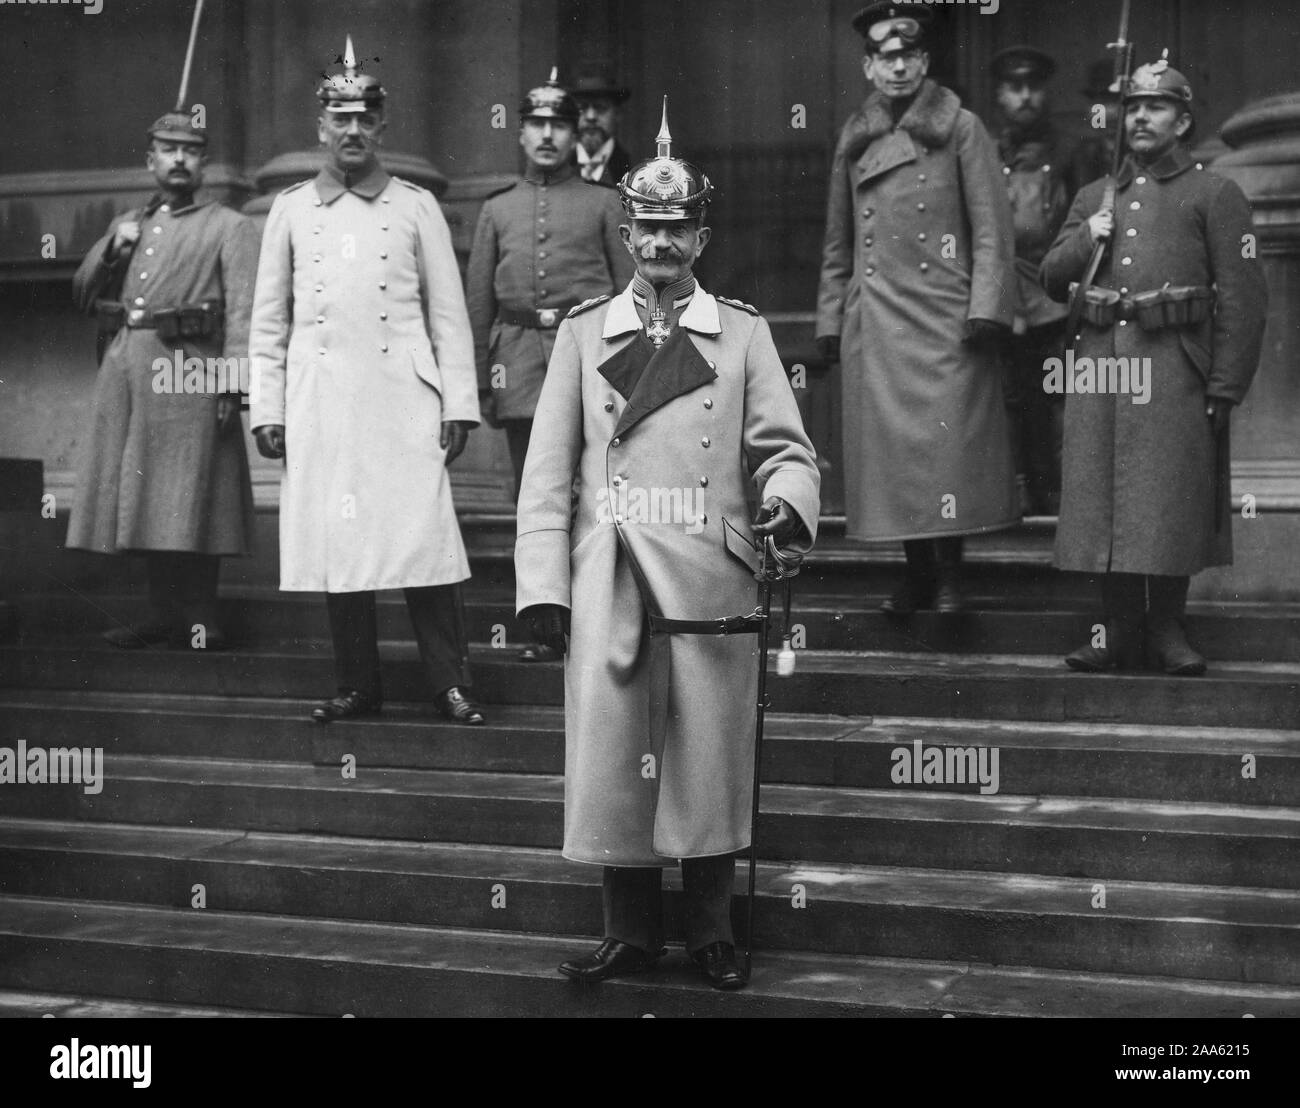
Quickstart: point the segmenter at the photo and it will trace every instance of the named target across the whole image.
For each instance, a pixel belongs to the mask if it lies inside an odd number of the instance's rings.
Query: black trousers
[[[435,695],[453,686],[469,687],[470,681],[463,602],[459,584],[404,589],[404,594],[421,657],[429,671]],[[334,651],[337,684],[340,692],[358,690],[376,699],[382,699],[376,616],[375,592],[326,593]]]
[[[517,503],[533,422],[531,418],[525,419],[504,419],[500,421],[506,436],[515,479],[515,490],[514,495]]]
[[[166,623],[181,621],[188,626],[196,623],[211,628],[217,625],[216,599],[221,556],[189,552],[149,551],[146,556],[150,603],[154,619]]]
[[[1064,424],[1064,395],[1046,393],[1043,388],[1045,359],[1061,356],[1064,342],[1065,324],[1061,321],[1029,329],[1025,334],[1011,337],[1007,349],[1009,379],[1005,391],[1016,471],[1025,475],[1032,504],[1038,509],[1057,506],[1061,487],[1061,458]]]
[[[664,944],[663,896],[661,891],[662,869],[657,867],[607,867],[603,870],[603,895],[605,936],[657,954]],[[735,858],[731,855],[716,856],[681,860],[684,900],[684,927],[687,951],[692,953],[718,941],[734,945],[730,913],[735,871]]]

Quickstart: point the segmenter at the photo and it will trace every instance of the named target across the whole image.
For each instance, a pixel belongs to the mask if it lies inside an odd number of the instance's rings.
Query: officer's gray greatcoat
[[[753,612],[758,591],[751,569],[726,550],[724,519],[749,537],[752,501],[782,497],[816,537],[819,480],[814,454],[765,320],[697,289],[672,335],[653,359],[629,290],[562,323],[540,399],[519,499],[516,555],[517,609],[548,603],[572,608],[572,635],[565,665],[566,787],[564,856],[574,860],[620,866],[661,866],[666,858],[711,856],[748,845],[758,646],[754,635],[647,637],[647,617],[627,554],[635,558],[652,601],[669,618],[709,619]],[[639,379],[627,397],[621,392],[644,363]],[[571,505],[574,474],[578,476],[576,514]]]
[[[1179,146],[1145,171],[1127,160],[1119,176],[1113,239],[1093,285],[1133,295],[1171,285],[1217,286],[1217,311],[1197,328],[1147,332],[1134,320],[1102,330],[1084,324],[1075,358],[1151,358],[1150,403],[1133,405],[1129,396],[1067,394],[1061,513],[1057,531],[1056,563],[1061,569],[1186,576],[1232,560],[1229,498],[1223,495],[1220,531],[1214,531],[1215,449],[1205,406],[1206,396],[1241,401],[1257,369],[1267,304],[1267,288],[1258,259],[1246,257],[1252,226],[1250,208],[1238,185],[1193,163]],[[1104,180],[1083,187],[1041,269],[1046,288],[1055,299],[1066,299],[1070,281],[1080,279],[1092,249],[1085,220],[1101,207]],[[1218,478],[1227,481],[1227,451]]]
[[[211,300],[224,301],[224,326],[209,338],[163,340],[156,329],[122,327],[108,345],[96,379],[91,426],[79,460],[77,497],[69,521],[67,546],[107,553],[131,550],[196,552],[211,555],[246,555],[252,535],[252,498],[245,442],[240,428],[221,435],[216,424],[216,396],[209,384],[240,390],[239,367],[245,357],[257,257],[257,234],[253,221],[213,201],[174,210],[164,204],[146,219],[140,210],[123,213],[88,251],[72,282],[80,307],[89,311],[97,298],[113,299],[117,291],[128,308],[154,310]],[[141,237],[133,252],[110,264],[106,253],[119,223],[132,219],[141,220]],[[203,359],[204,373],[191,379],[197,391],[176,391],[175,370],[160,374],[153,368],[156,359],[175,367],[178,351],[183,369],[185,358]],[[224,383],[214,361],[210,380],[207,360],[219,358],[231,369]]]
[[[459,274],[446,221],[432,193],[379,170],[347,191],[327,172],[276,197],[264,233],[250,337],[252,369],[251,427],[282,423],[286,429],[286,465],[280,505],[281,587],[285,590],[344,592],[453,584],[470,576],[439,439],[443,420],[479,421],[472,343]]]
[[[841,131],[831,173],[816,335],[841,335],[843,435],[847,532],[856,539],[900,539],[980,532],[1013,525],[1019,517],[999,368],[992,357],[962,344],[965,321],[980,318],[1011,325],[1015,302],[1012,221],[997,153],[982,124],[949,92],[927,79],[894,131],[886,99],[874,91]]]

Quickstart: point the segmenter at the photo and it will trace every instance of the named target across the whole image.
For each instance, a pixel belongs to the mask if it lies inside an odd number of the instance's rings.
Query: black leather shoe
[[[561,974],[572,979],[588,983],[600,981],[611,977],[642,972],[653,967],[666,951],[666,947],[655,954],[617,940],[606,938],[593,954],[563,962],[557,969]]]
[[[122,649],[139,649],[151,645],[168,642],[173,632],[173,628],[168,622],[150,620],[143,623],[112,628],[103,632],[101,636],[109,644]]]
[[[1177,620],[1167,620],[1153,626],[1149,632],[1150,647],[1156,662],[1166,674],[1180,676],[1202,676],[1206,671],[1206,660],[1189,645],[1181,622]]]
[[[959,614],[966,609],[965,599],[961,591],[957,570],[947,570],[941,566],[938,575],[938,581],[934,596],[933,605],[936,612],[947,614]]]
[[[888,614],[897,615],[908,615],[922,609],[930,608],[934,601],[934,578],[919,579],[909,576],[895,592],[881,603],[880,610]]]
[[[461,724],[480,725],[485,724],[485,718],[480,708],[458,687],[453,686],[437,696],[434,701],[438,709],[447,719]]]
[[[540,644],[534,643],[525,647],[519,654],[519,660],[526,662],[540,662],[559,661],[562,656],[554,648]]]
[[[747,980],[737,965],[735,947],[731,944],[718,941],[691,954],[692,959],[704,970],[714,988],[722,990],[735,990],[745,987]]]
[[[382,701],[377,697],[372,697],[357,690],[353,690],[321,704],[311,711],[311,718],[315,723],[326,724],[336,720],[377,715],[381,712]]]

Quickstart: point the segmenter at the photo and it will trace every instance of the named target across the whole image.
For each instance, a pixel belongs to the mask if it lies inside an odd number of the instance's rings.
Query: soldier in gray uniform
[[[549,82],[528,92],[521,106],[520,143],[528,162],[523,179],[489,198],[482,208],[475,234],[467,276],[467,301],[474,338],[481,408],[486,419],[506,432],[518,492],[537,403],[558,327],[568,310],[588,298],[618,292],[632,277],[634,266],[617,233],[623,216],[616,193],[583,179],[573,159],[579,107],[552,72]],[[526,661],[554,660],[554,653],[532,643],[519,656]]]

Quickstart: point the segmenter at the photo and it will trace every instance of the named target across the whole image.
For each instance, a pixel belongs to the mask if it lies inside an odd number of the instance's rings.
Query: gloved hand
[[[1112,235],[1114,226],[1114,212],[1106,209],[1101,209],[1088,218],[1087,223],[1090,237],[1093,243],[1104,240],[1108,240]]]
[[[449,466],[463,451],[467,442],[469,431],[473,424],[466,421],[443,421],[442,426],[440,444],[445,453],[444,465]]]
[[[771,536],[778,547],[785,546],[801,526],[802,522],[789,506],[779,497],[768,497],[757,513],[752,526],[756,536],[763,537]]]
[[[264,457],[270,459],[284,458],[286,454],[286,448],[285,429],[283,425],[264,425],[254,429],[254,435],[259,453]]]
[[[217,401],[216,416],[219,436],[227,434],[239,426],[241,397],[237,395],[220,395]]]
[[[495,405],[496,394],[494,389],[480,389],[478,394],[479,398],[480,411],[484,421],[491,427],[497,430],[502,426],[496,416]]]
[[[1210,421],[1213,435],[1217,438],[1228,427],[1233,403],[1227,399],[1216,397],[1206,397],[1206,414]]]
[[[541,645],[551,648],[562,656],[567,652],[567,637],[570,631],[570,612],[568,608],[553,604],[539,604],[526,609],[519,616],[529,624],[534,640]]]
[[[973,318],[966,321],[963,343],[977,350],[988,352],[996,352],[1001,349],[1008,330],[1004,325],[990,320],[979,318]]]
[[[818,352],[828,363],[839,362],[841,353],[841,340],[839,335],[826,335],[815,338],[815,345]]]

